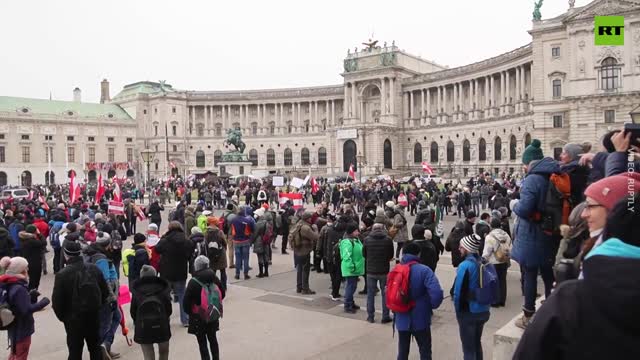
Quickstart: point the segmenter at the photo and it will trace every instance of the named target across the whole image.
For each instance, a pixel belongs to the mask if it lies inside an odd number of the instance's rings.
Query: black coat
[[[156,202],[153,202],[149,207],[147,211],[150,216],[150,219],[152,223],[160,224],[161,220],[161,211],[164,210],[164,207]]]
[[[563,359],[589,360],[594,359],[640,359],[640,348],[637,343],[640,338],[640,308],[637,304],[640,300],[640,259],[596,255],[583,262],[584,280],[572,280],[564,282],[557,288],[538,311],[522,337],[514,355],[513,360],[542,359],[548,360]]]
[[[389,273],[390,262],[394,255],[394,247],[393,242],[385,228],[381,229],[377,228],[372,230],[364,240],[363,255],[366,260],[366,273],[372,275],[385,275]]]
[[[167,341],[171,338],[170,323],[170,317],[172,313],[172,308],[169,285],[167,281],[158,277],[146,276],[140,278],[133,283],[131,288],[132,298],[130,308],[130,314],[135,324],[134,341],[139,344],[146,344],[161,343]],[[138,308],[141,303],[150,296],[155,296],[163,303],[166,317],[166,322],[159,332],[155,334],[146,333],[137,322]]]
[[[177,281],[183,281],[187,279],[187,270],[189,261],[194,249],[193,242],[185,238],[184,232],[179,229],[171,230],[166,233],[162,237],[154,249],[154,251],[161,255],[159,266],[160,268],[160,276],[170,282]]]
[[[189,322],[188,333],[197,335],[205,332],[206,330],[204,321],[198,316],[193,314],[192,307],[201,305],[201,293],[202,287],[195,281],[191,279],[188,284],[185,293],[183,303],[183,307],[189,316]],[[221,305],[225,295],[225,291],[220,280],[216,276],[214,270],[207,268],[194,273],[194,277],[199,281],[206,285],[213,283],[217,285],[221,293]],[[219,329],[219,321],[215,321],[212,325],[216,331]],[[220,312],[222,318],[223,310],[221,307]]]
[[[465,235],[464,230],[458,230],[454,228],[449,235],[446,241],[445,245],[445,249],[451,252],[452,263],[453,267],[457,267],[464,259],[459,251],[460,241]]]
[[[420,247],[420,263],[429,267],[433,271],[435,272],[439,258],[439,256],[436,248],[432,241],[424,239],[413,239],[412,242],[416,244]]]

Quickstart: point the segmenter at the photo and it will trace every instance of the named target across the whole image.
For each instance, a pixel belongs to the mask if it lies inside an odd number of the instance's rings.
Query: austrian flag
[[[289,200],[291,200],[293,204],[293,208],[297,210],[303,207],[302,197],[302,193],[279,193],[279,203],[281,207]]]
[[[433,174],[433,170],[429,164],[425,161],[424,161],[421,163],[423,172],[430,174]]]

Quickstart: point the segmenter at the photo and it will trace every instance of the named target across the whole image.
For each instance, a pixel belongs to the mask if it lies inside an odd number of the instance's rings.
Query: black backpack
[[[169,332],[169,323],[167,320],[166,310],[160,298],[156,295],[151,295],[144,299],[138,307],[136,314],[135,327],[135,331],[143,333],[145,338],[164,338]]]
[[[77,277],[76,285],[75,285],[73,293],[72,308],[78,310],[75,313],[83,314],[94,313],[98,312],[101,307],[102,303],[101,291],[96,278],[93,272],[89,271],[88,266],[83,266],[83,268]]]
[[[15,315],[9,303],[9,290],[11,285],[2,285],[0,288],[0,330],[8,330],[11,325],[15,323]]]

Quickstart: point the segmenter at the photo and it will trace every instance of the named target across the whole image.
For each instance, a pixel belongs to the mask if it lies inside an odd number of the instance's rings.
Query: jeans
[[[94,314],[85,314],[77,319],[75,320],[63,322],[64,324],[66,335],[66,341],[69,353],[68,360],[82,360],[82,356],[84,344],[86,342],[88,351],[90,356],[90,360],[101,360],[102,356],[99,345],[99,333],[100,329],[99,318],[99,313]]]
[[[189,318],[187,313],[183,307],[183,301],[186,288],[186,280],[182,280],[180,281],[174,281],[170,282],[170,286],[175,296],[177,296],[177,300],[180,306],[180,320],[183,325],[189,323]]]
[[[121,316],[122,316],[116,302],[112,303],[103,305],[100,311],[100,342],[105,345],[109,351],[114,340],[115,334],[120,324]]]
[[[528,315],[532,315],[536,312],[535,305],[537,286],[537,281],[538,273],[539,271],[545,285],[545,297],[548,298],[551,292],[554,280],[553,270],[551,265],[544,265],[539,267],[523,267],[524,295],[525,300],[524,302],[523,311]]]
[[[378,281],[380,285],[380,291],[382,307],[382,318],[385,319],[390,318],[389,311],[386,305],[386,299],[385,295],[386,291],[385,286],[386,288],[387,275],[377,275],[367,274],[366,278],[367,288],[367,309],[368,317],[373,319],[375,311],[375,294],[377,287]]]
[[[337,265],[333,263],[327,263],[329,270],[331,281],[332,296],[336,298],[339,297],[340,288],[342,280],[341,272],[341,268],[339,264]]]
[[[249,271],[249,262],[250,244],[249,243],[245,244],[235,244],[235,266],[236,276],[240,275],[241,270],[244,270],[244,274],[247,275]]]
[[[353,309],[354,301],[354,294],[357,288],[357,282],[358,276],[349,276],[345,278],[346,283],[345,287],[344,306],[345,310]]]
[[[212,326],[207,326],[205,333],[198,334],[196,335],[199,347],[200,354],[202,360],[219,360],[219,348],[216,336],[216,329]],[[211,356],[209,353],[209,347],[211,351]]]
[[[407,360],[410,352],[411,338],[415,338],[419,351],[421,360],[432,360],[432,341],[430,328],[418,331],[398,331],[399,338],[398,339],[398,353],[397,360]]]
[[[459,326],[459,330],[463,351],[463,360],[483,360],[483,355],[481,339],[484,325],[489,319],[490,313],[488,312],[476,313],[465,312],[456,314]]]
[[[507,290],[506,275],[507,277],[508,262],[503,264],[496,264],[495,267],[498,279],[499,289],[498,299],[497,304],[504,306],[506,301]]]
[[[142,351],[144,360],[156,360],[155,355],[154,344],[140,344]],[[159,355],[158,360],[169,360],[169,341],[165,341],[167,342],[158,343],[158,351]]]
[[[296,263],[297,277],[297,281],[296,286],[297,290],[309,290],[309,286],[310,266],[311,266],[310,259],[310,254],[305,255],[301,256],[294,255]]]
[[[473,200],[475,201],[472,201],[472,209],[478,217],[479,215],[480,217],[480,203],[479,199],[478,201]]]
[[[9,355],[8,360],[28,360],[28,358],[31,342],[31,336],[29,336],[19,341],[15,345],[15,353],[11,349]]]
[[[481,205],[483,210],[488,208],[488,196],[481,196]]]

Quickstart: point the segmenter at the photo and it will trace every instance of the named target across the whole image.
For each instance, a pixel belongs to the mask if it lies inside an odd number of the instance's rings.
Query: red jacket
[[[49,233],[49,228],[48,224],[42,219],[38,218],[34,220],[33,225],[36,226],[40,233],[42,238],[45,239],[48,237]]]

